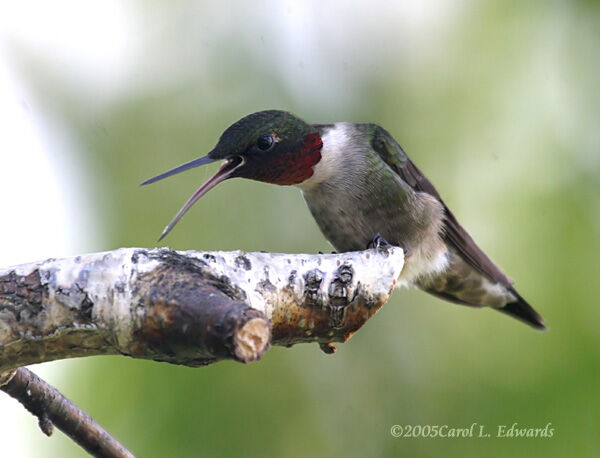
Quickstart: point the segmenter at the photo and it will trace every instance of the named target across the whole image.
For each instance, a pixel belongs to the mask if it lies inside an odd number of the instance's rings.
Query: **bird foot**
[[[403,250],[404,254],[404,258],[405,260],[411,257],[411,252],[403,246],[399,245],[393,245],[383,238],[380,233],[376,233],[372,240],[368,243],[366,249],[386,249],[392,246],[397,246]]]
[[[366,249],[384,249],[392,246],[387,240],[383,238],[379,232],[377,233],[376,233],[372,240],[368,243]]]

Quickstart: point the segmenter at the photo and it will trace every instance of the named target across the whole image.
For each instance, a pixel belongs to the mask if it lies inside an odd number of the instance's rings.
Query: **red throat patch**
[[[312,167],[318,163],[321,159],[321,151],[323,143],[318,131],[307,135],[304,139],[304,142],[298,150],[292,154],[284,154],[273,158],[269,167],[280,172],[268,182],[280,185],[292,185],[301,183],[311,177],[314,172]]]

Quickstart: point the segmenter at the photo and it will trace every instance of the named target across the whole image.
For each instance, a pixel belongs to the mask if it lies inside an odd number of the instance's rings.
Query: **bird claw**
[[[384,249],[392,246],[387,240],[383,238],[379,232],[377,233],[376,233],[372,240],[368,243],[366,249]]]

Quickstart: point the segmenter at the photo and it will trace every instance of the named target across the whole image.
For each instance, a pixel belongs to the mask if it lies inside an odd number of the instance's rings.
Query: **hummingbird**
[[[238,177],[279,185],[294,185],[300,189],[311,213],[325,237],[340,252],[364,250],[374,242],[383,240],[404,250],[406,260],[397,285],[413,286],[447,301],[474,307],[490,307],[522,321],[539,330],[545,330],[543,319],[515,290],[512,280],[481,250],[444,202],[437,190],[410,159],[396,140],[378,124],[339,122],[328,124],[309,124],[287,111],[267,110],[245,116],[224,131],[213,150],[207,154],[147,180],[141,184],[146,185],[190,169],[217,161],[223,161],[217,172],[192,195],[162,232],[159,241],[166,236],[189,209],[207,192],[225,180]]]

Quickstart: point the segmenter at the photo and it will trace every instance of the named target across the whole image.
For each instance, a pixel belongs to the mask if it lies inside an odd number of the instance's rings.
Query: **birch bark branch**
[[[403,251],[393,246],[360,252],[325,255],[316,255],[231,252],[178,252],[166,249],[125,248],[113,251],[27,264],[0,270],[0,371],[29,364],[63,358],[105,354],[119,354],[192,366],[198,366],[229,358],[244,362],[257,361],[268,348],[269,343],[288,346],[296,343],[318,341],[326,351],[333,349],[331,342],[344,342],[367,321],[388,299],[403,265]]]
[[[234,252],[178,252],[167,249],[125,248],[113,251],[22,265],[0,270],[0,389],[17,399],[38,418],[40,427],[45,434],[50,435],[54,424],[94,456],[129,457],[134,455],[54,388],[21,366],[64,358],[105,354],[118,354],[191,366],[201,366],[223,359],[251,362],[260,359],[271,343],[288,346],[302,342],[318,342],[327,354],[336,351],[333,342],[345,342],[388,300],[404,264],[402,249],[386,246],[362,252],[326,255],[300,255]]]

